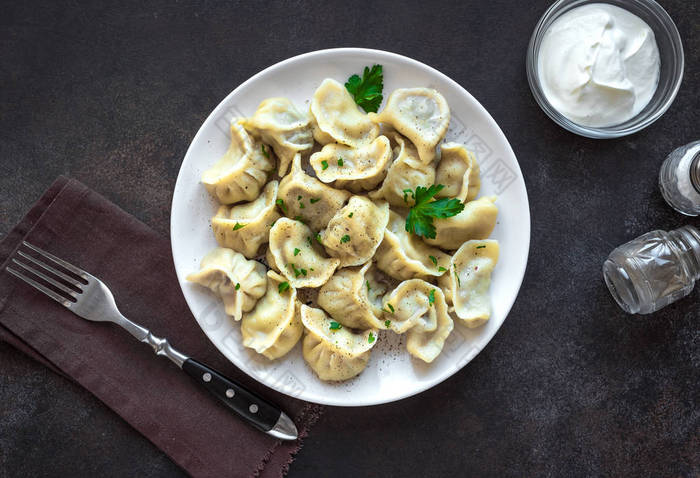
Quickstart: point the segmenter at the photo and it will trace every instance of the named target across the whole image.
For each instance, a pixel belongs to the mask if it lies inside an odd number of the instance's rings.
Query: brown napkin
[[[285,474],[302,441],[282,442],[252,428],[219,403],[168,360],[154,355],[152,350],[113,324],[87,322],[4,271],[10,257],[24,239],[77,265],[105,281],[111,289],[123,314],[149,328],[156,335],[166,337],[180,350],[217,369],[279,405],[295,420],[302,439],[321,413],[321,407],[281,395],[255,382],[225,359],[207,339],[191,315],[178,286],[168,242],[135,218],[77,181],[60,177],[0,244],[0,338],[86,388],[162,450],[191,475],[199,477],[279,477]]]

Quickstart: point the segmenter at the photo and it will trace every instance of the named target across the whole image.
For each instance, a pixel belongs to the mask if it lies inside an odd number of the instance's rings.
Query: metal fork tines
[[[16,254],[28,262],[19,261],[16,257],[11,262],[23,270],[21,271],[9,266],[5,270],[29,284],[68,308],[72,308],[77,302],[79,295],[83,293],[85,288],[90,282],[90,274],[55,256],[23,240],[22,245],[38,254],[44,261],[18,250]],[[53,287],[53,289],[25,274],[26,271]],[[73,276],[59,270],[56,266],[52,266],[46,263],[51,261],[73,275]]]

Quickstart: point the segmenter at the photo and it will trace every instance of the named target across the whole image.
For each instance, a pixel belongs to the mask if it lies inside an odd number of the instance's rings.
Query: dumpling
[[[453,329],[453,322],[449,315],[447,305],[442,291],[437,287],[421,279],[411,279],[400,283],[398,287],[384,298],[384,316],[391,321],[390,328],[397,333],[407,332],[407,348],[410,354],[426,362],[431,362],[441,353],[445,341]]]
[[[230,127],[231,137],[231,144],[225,155],[211,168],[205,171],[202,176],[202,181],[209,193],[215,197],[223,204],[230,204],[242,201],[251,201],[258,197],[267,179],[267,173],[274,168],[273,162],[269,157],[269,153],[261,143],[252,139],[243,127],[233,122]]]
[[[395,212],[390,210],[388,223],[384,233],[384,237],[375,255],[378,268],[392,277],[401,280],[405,280],[413,278],[424,278],[430,276],[439,276],[444,273],[450,260],[450,256],[438,249],[428,246],[415,236],[405,230],[405,219]]]
[[[494,204],[496,196],[486,196],[466,203],[464,210],[455,216],[442,219],[437,218],[433,220],[436,231],[435,239],[424,238],[425,243],[450,250],[458,249],[465,241],[473,239],[484,239],[488,237],[495,227],[499,208]]]
[[[393,151],[393,160],[386,176],[380,188],[369,193],[369,197],[373,199],[386,199],[390,205],[397,207],[406,207],[412,205],[414,201],[412,197],[404,192],[407,188],[414,191],[417,186],[429,187],[435,183],[435,164],[420,161],[417,150],[413,144],[405,138],[395,133],[393,137],[398,146]]]
[[[298,153],[294,158],[290,174],[286,176],[281,180],[278,193],[280,207],[287,217],[301,219],[315,231],[319,231],[325,227],[336,212],[340,209],[350,196],[349,192],[333,188],[306,174],[301,166],[301,158]]]
[[[499,243],[495,240],[471,240],[464,243],[457,251],[452,258],[449,276],[440,279],[440,283],[443,288],[449,288],[455,314],[466,325],[471,328],[480,326],[489,319],[491,312],[491,303],[489,293],[492,272],[497,263],[499,255]]]
[[[280,357],[289,352],[302,336],[303,328],[299,314],[300,304],[297,300],[297,290],[290,286],[285,288],[280,286],[286,283],[286,279],[282,276],[273,271],[267,271],[267,292],[257,303],[252,312],[243,315],[241,330],[244,346],[250,348],[272,360]]]
[[[303,341],[303,356],[305,360],[321,380],[346,380],[355,376],[362,372],[368,363],[370,356],[370,352],[377,340],[377,330],[373,329],[358,333],[353,333],[347,328],[343,327],[331,329],[331,319],[320,309],[301,305],[301,319],[306,331]]]
[[[371,143],[379,135],[379,127],[371,121],[365,113],[361,112],[351,95],[342,84],[332,79],[325,79],[314,93],[311,103],[310,110],[313,120],[313,133],[315,140],[322,144],[327,144],[335,142],[353,147],[357,147]]]
[[[311,155],[310,163],[319,179],[326,184],[335,181],[336,187],[358,192],[372,189],[385,178],[392,158],[392,151],[389,139],[384,136],[379,136],[370,144],[355,148],[339,144],[328,144],[320,151]]]
[[[264,295],[267,285],[266,270],[263,264],[252,260],[248,260],[241,254],[226,248],[215,248],[202,259],[200,265],[200,271],[188,275],[187,280],[207,287],[223,299],[225,312],[236,320],[241,320],[242,314],[253,309],[258,299]]]
[[[421,161],[428,163],[434,159],[436,154],[435,148],[444,137],[449,126],[450,114],[449,107],[444,97],[434,89],[426,88],[405,88],[393,91],[389,97],[386,106],[379,114],[371,113],[367,115],[375,122],[388,123],[400,133],[412,141],[417,148]]]
[[[239,120],[240,124],[250,133],[259,137],[273,148],[275,154],[279,159],[279,175],[284,176],[296,152],[304,152],[310,150],[313,146],[313,141],[310,117],[306,114],[298,111],[289,99],[282,97],[274,97],[263,100],[252,117]]]
[[[270,230],[269,243],[270,254],[274,259],[275,265],[288,280],[291,286],[296,288],[311,287],[319,287],[326,283],[333,274],[341,261],[336,258],[327,258],[323,256],[321,247],[315,239],[313,234],[309,227],[299,221],[281,217]]]
[[[450,142],[446,143],[441,146],[441,158],[437,168],[437,176],[436,183],[446,186],[435,196],[438,198],[448,197],[449,198],[456,198],[465,203],[474,199],[478,194],[480,187],[480,174],[479,167],[474,154],[467,150],[464,145]]]
[[[354,266],[363,264],[371,260],[377,248],[382,241],[385,229],[389,219],[389,204],[383,201],[378,204],[363,196],[352,196],[346,205],[337,212],[329,222],[327,228],[320,232],[320,241],[329,255],[340,259],[340,267]]]
[[[344,326],[358,329],[379,328],[384,328],[384,321],[382,317],[382,298],[387,290],[386,282],[382,281],[377,270],[369,262],[363,266],[338,270],[320,290],[317,299],[318,305],[324,309],[332,318]]]
[[[223,247],[227,247],[243,254],[249,259],[257,256],[260,246],[268,242],[269,229],[280,216],[275,204],[277,198],[278,182],[272,181],[266,185],[262,194],[253,202],[231,206],[222,205],[212,219],[212,228],[218,243]]]

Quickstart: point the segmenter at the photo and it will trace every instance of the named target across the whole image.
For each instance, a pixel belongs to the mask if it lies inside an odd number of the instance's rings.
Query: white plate
[[[278,391],[308,401],[331,405],[356,406],[386,403],[416,394],[438,384],[458,371],[477,355],[491,339],[504,321],[516,298],[524,275],[529,250],[530,218],[526,189],[517,160],[506,138],[488,112],[461,86],[436,70],[417,61],[395,54],[376,50],[345,48],[311,52],[278,63],[257,74],[238,87],[221,102],[205,121],[189,147],[179,173],[172,202],[171,232],[173,256],[179,282],[192,313],[208,337],[225,356],[250,376]],[[225,152],[229,144],[228,123],[233,116],[251,116],[259,103],[269,96],[287,96],[300,108],[307,109],[310,98],[322,80],[329,77],[344,82],[350,75],[361,72],[364,65],[383,64],[385,98],[397,87],[432,87],[442,93],[448,101],[452,114],[447,140],[462,142],[475,152],[481,167],[482,184],[481,195],[498,194],[499,219],[492,236],[500,241],[500,258],[494,273],[490,291],[493,307],[492,319],[482,328],[468,329],[457,323],[442,353],[431,365],[409,357],[405,349],[403,337],[387,332],[381,334],[367,367],[358,377],[342,383],[325,383],[318,379],[302,358],[300,342],[286,357],[272,362],[241,345],[240,325],[226,317],[219,300],[202,287],[186,282],[185,275],[198,269],[199,260],[216,244],[209,222],[217,207],[200,182],[200,175]]]

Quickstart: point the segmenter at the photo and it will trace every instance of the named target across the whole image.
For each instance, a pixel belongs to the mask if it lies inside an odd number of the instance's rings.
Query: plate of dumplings
[[[503,323],[517,296],[525,273],[530,241],[530,219],[527,193],[518,162],[505,136],[488,112],[459,84],[429,66],[406,57],[378,50],[344,48],[311,52],[280,62],[253,76],[227,96],[206,119],[190,145],[179,172],[172,203],[171,237],[175,268],[188,305],[205,334],[231,362],[259,382],[290,396],[317,403],[341,406],[363,406],[397,401],[435,386],[464,367],[485,347]]]

